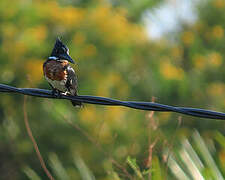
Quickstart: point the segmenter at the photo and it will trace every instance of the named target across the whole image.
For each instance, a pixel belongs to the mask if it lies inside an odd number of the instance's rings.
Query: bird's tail
[[[82,107],[82,103],[78,101],[71,101],[72,105],[76,107]]]

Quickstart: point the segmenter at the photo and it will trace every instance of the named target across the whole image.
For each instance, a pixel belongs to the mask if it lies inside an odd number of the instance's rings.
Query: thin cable
[[[115,106],[123,106],[135,109],[164,112],[174,112],[192,116],[203,118],[216,119],[221,120],[225,120],[225,113],[195,108],[182,107],[178,107],[160,104],[158,103],[149,102],[129,101],[122,101],[114,99],[104,97],[90,96],[86,95],[74,96],[65,95],[61,94],[59,98],[53,95],[51,90],[40,89],[32,88],[18,88],[11,86],[0,84],[0,92],[15,93],[16,93],[33,96],[44,98],[63,99],[71,100],[80,102],[85,103],[100,105]]]

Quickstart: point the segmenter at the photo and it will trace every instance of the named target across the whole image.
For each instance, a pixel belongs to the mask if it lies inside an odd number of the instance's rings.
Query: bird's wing
[[[77,95],[77,84],[78,86],[77,81],[77,77],[73,68],[69,65],[66,67],[67,75],[67,77],[66,86],[71,94],[73,95]]]

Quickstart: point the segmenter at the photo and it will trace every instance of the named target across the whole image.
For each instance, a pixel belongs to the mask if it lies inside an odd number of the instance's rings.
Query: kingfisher
[[[62,43],[62,41],[58,38],[57,38],[53,49],[51,54],[44,63],[43,66],[43,70],[45,79],[46,79],[52,88],[53,89],[52,91],[53,95],[58,96],[60,96],[60,92],[66,95],[68,94],[73,96],[77,96],[77,86],[78,86],[76,73],[75,73],[74,69],[70,66],[69,62],[75,64],[74,60],[70,57],[68,47]],[[82,105],[81,102],[77,101],[71,101],[74,106],[78,106],[80,107]]]

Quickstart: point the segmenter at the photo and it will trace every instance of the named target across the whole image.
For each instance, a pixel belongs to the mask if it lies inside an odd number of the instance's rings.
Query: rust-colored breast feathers
[[[47,61],[43,67],[43,69],[45,76],[46,76],[50,79],[53,80],[62,81],[60,80],[65,80],[67,77],[67,72],[65,67],[69,64],[68,63],[67,61],[61,61],[61,62],[53,60],[49,60],[51,61]]]

